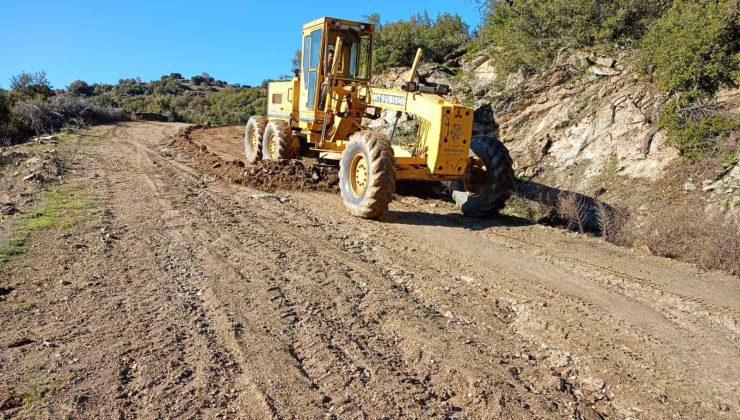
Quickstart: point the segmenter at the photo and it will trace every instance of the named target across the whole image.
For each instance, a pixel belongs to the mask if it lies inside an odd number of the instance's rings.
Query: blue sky
[[[2,0],[0,7],[0,87],[8,88],[10,76],[25,71],[45,70],[52,85],[62,89],[77,78],[92,82],[116,83],[121,78],[140,77],[145,80],[156,79],[171,72],[179,72],[187,77],[206,71],[214,77],[234,83],[256,84],[264,79],[290,73],[290,60],[300,43],[300,30],[303,23],[325,15],[359,20],[365,15],[375,12],[380,13],[382,21],[397,20],[425,10],[433,17],[442,12],[458,13],[473,29],[481,20],[475,0],[445,0],[410,1],[398,0],[352,1],[344,3],[339,1],[249,0],[194,1],[190,0],[129,0],[123,1],[95,0]]]

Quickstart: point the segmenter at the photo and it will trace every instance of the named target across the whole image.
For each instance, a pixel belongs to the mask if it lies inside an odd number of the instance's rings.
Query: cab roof
[[[369,32],[374,32],[374,25],[364,22],[353,21],[345,19],[329,17],[323,17],[307,23],[303,25],[303,29],[305,30],[326,24],[332,25],[340,27],[350,27]]]

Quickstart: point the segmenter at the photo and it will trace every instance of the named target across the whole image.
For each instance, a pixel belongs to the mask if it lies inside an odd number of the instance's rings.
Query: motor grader
[[[301,65],[292,80],[268,83],[266,116],[252,116],[246,125],[245,148],[247,160],[251,163],[265,159],[290,159],[309,154],[325,161],[339,162],[341,196],[350,214],[364,218],[377,218],[388,209],[398,180],[443,181],[449,185],[453,198],[464,214],[480,217],[491,216],[504,206],[513,186],[512,163],[507,150],[496,137],[473,135],[473,110],[454,99],[447,100],[443,97],[449,94],[449,87],[441,84],[426,84],[418,81],[417,69],[423,52],[419,49],[407,79],[400,89],[387,89],[370,86],[374,25],[324,16],[303,26]],[[418,122],[412,141],[394,145],[396,124],[390,134],[363,129],[363,119],[380,119],[383,110],[396,112],[396,120],[405,112]]]

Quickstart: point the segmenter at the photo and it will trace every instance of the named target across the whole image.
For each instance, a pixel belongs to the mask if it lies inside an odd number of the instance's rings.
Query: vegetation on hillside
[[[467,50],[470,55],[484,52],[492,57],[497,67],[499,77],[502,81],[511,73],[533,74],[552,65],[559,54],[587,48],[609,55],[623,50],[632,51],[636,67],[669,97],[660,121],[661,126],[667,130],[670,143],[691,161],[725,152],[723,143],[740,125],[737,117],[724,115],[712,105],[714,96],[719,88],[737,86],[740,80],[740,14],[735,0],[479,0],[485,17],[473,36],[458,15],[442,14],[433,20],[425,13],[412,16],[406,20],[382,23],[379,15],[366,16],[367,20],[377,25],[373,63],[376,73],[395,67],[411,65],[417,47],[424,48],[426,61],[443,63],[457,52]]]
[[[7,145],[21,142],[32,136],[55,131],[70,125],[79,126],[119,121],[128,119],[128,114],[120,109],[100,106],[81,98],[56,92],[51,88],[44,72],[32,73],[25,72],[11,78],[11,89],[7,91],[0,89],[0,145]]]
[[[261,87],[230,85],[223,81],[217,80],[205,73],[186,80],[178,73],[172,73],[157,80],[145,83],[138,79],[122,79],[115,85],[94,85],[90,100],[97,104],[121,108],[134,113],[142,113],[159,114],[173,121],[181,121],[201,124],[208,122],[216,125],[245,123],[250,116],[264,114],[265,100]]]
[[[485,16],[483,22],[472,38],[468,33],[468,29],[458,16],[443,14],[432,20],[425,14],[394,22],[381,23],[378,14],[366,17],[378,26],[375,47],[374,68],[381,72],[391,67],[410,66],[417,47],[425,48],[427,61],[443,63],[448,56],[456,51],[465,50],[472,54],[484,52],[492,57],[502,80],[514,72],[532,74],[551,66],[559,53],[588,48],[610,55],[620,50],[632,50],[637,58],[636,64],[645,76],[654,78],[657,87],[671,97],[665,106],[660,123],[668,132],[670,144],[674,146],[690,161],[724,152],[723,141],[740,126],[737,117],[723,115],[711,106],[713,97],[722,86],[737,86],[740,81],[740,16],[736,3],[731,0],[617,0],[605,2],[597,0],[481,0]]]
[[[375,36],[373,58],[373,67],[376,72],[381,72],[393,67],[409,66],[413,61],[418,48],[423,48],[425,52],[425,61],[444,62],[446,57],[464,47],[471,39],[468,26],[458,15],[443,13],[433,19],[425,12],[411,16],[408,20],[382,23],[380,15],[374,14],[366,17],[367,21],[376,25],[377,31]]]
[[[441,63],[452,53],[464,49],[473,52],[485,51],[493,57],[502,76],[517,71],[532,73],[550,66],[560,51],[593,48],[607,54],[624,49],[636,49],[640,67],[645,74],[652,76],[661,88],[668,93],[694,91],[712,95],[722,86],[734,86],[740,82],[740,12],[734,0],[515,0],[479,0],[485,17],[472,37],[467,26],[458,15],[445,13],[432,20],[426,13],[413,15],[409,19],[382,23],[379,14],[366,16],[366,20],[377,25],[374,53],[374,67],[379,73],[391,67],[410,66],[417,48],[424,48],[426,61]]]
[[[722,151],[722,140],[740,125],[737,118],[712,111],[712,98],[722,86],[737,86],[740,81],[740,14],[734,0],[616,0],[607,2],[596,0],[490,0],[485,2],[486,16],[472,50],[484,50],[493,56],[503,78],[512,72],[533,73],[550,66],[560,51],[590,48],[609,54],[618,49],[634,50],[638,66],[644,75],[653,78],[658,88],[671,97],[665,106],[661,124],[668,132],[669,142],[691,161]]]
[[[475,47],[494,53],[497,64],[504,74],[520,70],[530,73],[550,66],[559,50],[565,48],[575,49],[598,46],[606,50],[633,45],[649,30],[650,23],[660,16],[665,10],[669,1],[663,0],[616,0],[612,1],[586,0],[516,0],[512,1],[491,1],[486,4],[486,14]]]
[[[0,144],[11,144],[20,142],[34,135],[55,131],[66,125],[83,125],[119,121],[135,117],[142,114],[155,114],[172,121],[180,121],[201,124],[207,122],[213,124],[243,124],[250,116],[264,114],[265,100],[262,87],[231,85],[224,81],[218,80],[205,73],[186,79],[179,73],[172,73],[154,81],[144,82],[137,78],[119,80],[118,84],[89,84],[82,80],[73,81],[65,91],[52,89],[44,73],[24,73],[11,78],[10,90],[0,90]]]

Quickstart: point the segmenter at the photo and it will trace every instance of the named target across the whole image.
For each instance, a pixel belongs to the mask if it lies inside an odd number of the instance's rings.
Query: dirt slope
[[[38,234],[28,255],[12,261],[0,276],[0,321],[0,415],[95,418],[109,417],[352,418],[408,417],[505,418],[736,418],[740,413],[740,285],[737,278],[612,246],[593,239],[545,227],[519,225],[513,220],[485,221],[464,219],[447,202],[401,197],[381,222],[358,220],[347,215],[337,194],[279,191],[277,199],[195,170],[195,163],[171,142],[181,124],[141,123],[112,127],[106,139],[89,139],[75,144],[66,181],[70,188],[96,195],[88,220],[65,231],[51,230]],[[198,140],[228,159],[240,139],[221,137],[217,146],[204,137]]]

